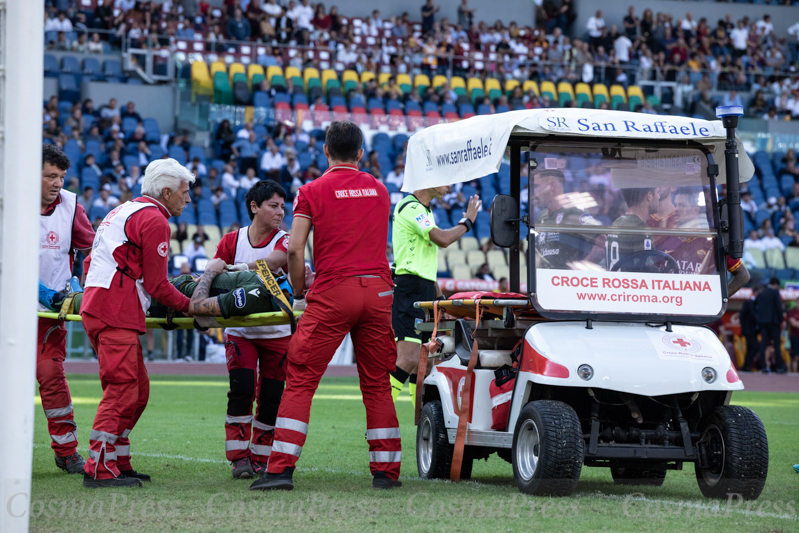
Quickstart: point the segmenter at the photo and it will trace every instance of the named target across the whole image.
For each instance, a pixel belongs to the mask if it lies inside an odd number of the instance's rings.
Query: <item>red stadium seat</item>
[[[371,123],[373,129],[377,129],[379,126],[388,125],[388,118],[383,109],[379,108],[373,108],[370,113]]]
[[[361,107],[353,107],[351,110],[351,120],[359,125],[363,125],[369,123],[369,117],[367,114],[365,109]]]
[[[349,112],[345,106],[333,106],[333,120],[338,121],[349,120],[350,118]]]
[[[314,122],[314,126],[321,126],[323,122],[327,122],[331,121],[331,115],[329,110],[327,106],[321,105],[317,105],[313,112]]]
[[[395,131],[400,127],[406,125],[405,116],[401,109],[392,109],[389,113],[388,122],[390,130]]]
[[[455,112],[450,111],[444,114],[444,118],[448,120],[458,120],[460,119],[459,115]]]

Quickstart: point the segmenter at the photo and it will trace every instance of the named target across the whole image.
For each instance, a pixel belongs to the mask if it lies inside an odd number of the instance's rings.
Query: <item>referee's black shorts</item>
[[[437,296],[436,283],[414,275],[398,275],[394,278],[395,284],[392,312],[392,323],[397,341],[407,341],[421,343],[429,342],[432,332],[416,332],[416,321],[424,321],[424,310],[415,308],[414,303],[420,301],[434,301]]]

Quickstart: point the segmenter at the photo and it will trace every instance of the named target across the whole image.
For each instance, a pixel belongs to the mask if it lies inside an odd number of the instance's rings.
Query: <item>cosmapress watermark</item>
[[[736,515],[744,515],[748,517],[764,517],[781,518],[795,520],[799,509],[796,499],[786,500],[769,500],[765,499],[751,500],[744,500],[741,494],[733,493],[728,494],[727,500],[714,502],[693,500],[664,500],[647,498],[643,493],[632,493],[625,497],[623,503],[623,513],[626,517],[635,518],[691,518],[714,517],[730,517]]]
[[[534,517],[553,518],[579,515],[579,504],[577,500],[569,499],[554,500],[550,499],[535,499],[523,494],[515,494],[507,500],[487,501],[477,498],[473,499],[459,498],[431,499],[428,493],[415,493],[409,497],[406,507],[406,512],[417,518],[438,518],[442,517],[477,518],[491,518],[504,519]]]
[[[322,493],[315,493],[302,500],[289,501],[258,498],[250,501],[242,501],[240,495],[221,492],[211,495],[206,504],[206,513],[210,516],[216,518],[293,518],[307,517],[318,518],[359,518],[379,516],[380,512],[374,505],[374,500],[349,500],[337,499]]]
[[[97,499],[90,501],[70,499],[58,500],[32,500],[30,504],[30,519],[35,520],[45,518],[85,518],[89,519],[122,518],[173,518],[181,515],[178,507],[180,503],[175,500],[160,500],[141,498],[130,498],[126,495],[121,493],[114,493],[107,499]],[[18,517],[12,513],[12,503],[16,495],[12,495],[8,502],[6,511],[13,516]],[[17,512],[25,512],[18,509]]]

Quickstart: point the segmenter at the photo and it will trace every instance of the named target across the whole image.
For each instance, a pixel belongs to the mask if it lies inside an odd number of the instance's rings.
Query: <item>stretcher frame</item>
[[[289,325],[290,321],[288,315],[282,312],[269,312],[228,318],[220,317],[211,317],[223,327],[245,327],[268,326]],[[170,324],[166,318],[149,318],[145,319],[146,329],[195,329],[194,317],[181,317],[172,319]],[[52,312],[38,312],[38,318],[57,320],[60,313]],[[80,314],[67,314],[64,320],[70,322],[83,322]],[[303,313],[295,312],[294,317],[300,317]]]

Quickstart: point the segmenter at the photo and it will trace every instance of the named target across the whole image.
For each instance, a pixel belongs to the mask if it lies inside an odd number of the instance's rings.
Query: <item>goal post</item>
[[[36,358],[39,222],[42,130],[44,1],[0,0],[0,533],[14,533],[28,531],[31,487]]]

